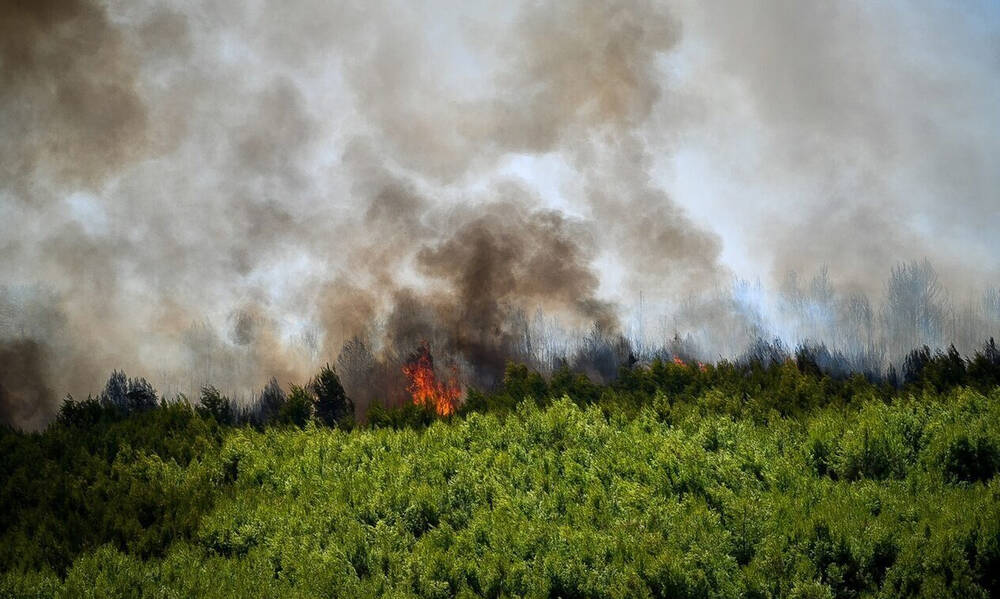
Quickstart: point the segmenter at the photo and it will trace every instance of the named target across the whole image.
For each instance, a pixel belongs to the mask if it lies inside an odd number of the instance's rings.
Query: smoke
[[[20,192],[18,199],[30,201],[28,188],[39,179],[55,178],[82,187],[94,187],[145,149],[147,112],[137,89],[139,64],[117,28],[111,22],[102,7],[84,0],[26,2],[5,0],[0,5],[0,65],[0,114],[4,135],[18,141],[0,146],[0,162],[5,183]]]
[[[46,386],[49,374],[45,369],[46,361],[43,348],[34,340],[20,340],[0,343],[0,404],[0,422],[13,423],[27,427],[37,427],[50,417],[51,400],[52,390]]]
[[[453,332],[448,347],[476,367],[480,384],[490,385],[498,381],[506,361],[514,355],[514,332],[508,328],[511,311],[525,305],[567,313],[585,323],[596,323],[600,328],[611,329],[617,327],[617,317],[612,306],[597,296],[598,278],[589,266],[594,250],[585,229],[568,221],[562,214],[550,211],[536,212],[510,201],[475,208],[450,223],[453,233],[444,239],[422,248],[415,257],[419,270],[430,278],[431,300],[438,304],[434,322]],[[398,342],[411,347],[415,339],[406,334],[392,336]]]
[[[686,134],[685,164],[696,164],[712,173],[727,173],[709,183],[706,198],[715,205],[704,213],[730,233],[729,241],[764,265],[757,271],[780,281],[789,270],[812,271],[827,263],[834,282],[876,294],[894,263],[932,258],[948,287],[965,292],[978,280],[997,281],[995,228],[1000,223],[996,195],[1000,174],[993,164],[1000,117],[991,107],[1000,99],[998,48],[1000,14],[992,3],[974,2],[960,7],[932,1],[906,6],[896,3],[771,1],[736,6],[715,2],[680,2],[687,39],[698,39],[685,54],[684,71],[674,80],[680,96],[697,105],[698,118],[679,124]]]
[[[938,344],[974,338],[997,325],[985,287],[998,280],[996,188],[997,14],[986,5],[947,19],[936,2],[911,10],[889,5],[770,2],[740,7],[710,2],[623,0],[478,4],[379,2],[236,3],[214,0],[195,6],[74,0],[0,3],[0,291],[4,418],[22,426],[41,426],[64,395],[97,392],[113,368],[145,376],[167,395],[211,384],[243,398],[275,378],[282,384],[305,381],[322,363],[336,362],[356,403],[398,399],[406,390],[399,366],[425,341],[442,367],[455,368],[465,384],[495,385],[508,359],[521,359],[549,372],[562,357],[603,378],[617,362],[667,346],[707,359],[736,355],[758,337],[822,338],[832,345],[890,355],[912,341]],[[926,257],[937,269],[933,294],[908,290],[903,280],[930,281],[927,270],[893,267]],[[787,277],[790,270],[821,278],[804,285]],[[924,318],[921,328],[899,316],[907,310]]]

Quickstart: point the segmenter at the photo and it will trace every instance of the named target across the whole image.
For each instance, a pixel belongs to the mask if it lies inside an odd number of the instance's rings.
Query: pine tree
[[[353,420],[354,410],[353,402],[348,397],[335,370],[327,363],[309,385],[315,396],[314,414],[317,420],[324,425],[333,426],[340,424],[348,424]]]

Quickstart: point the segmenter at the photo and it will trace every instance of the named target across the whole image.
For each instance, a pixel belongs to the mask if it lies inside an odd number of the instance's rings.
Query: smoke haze
[[[892,360],[915,344],[958,344],[963,351],[1000,330],[998,232],[1000,228],[1000,12],[994,3],[881,3],[644,1],[490,2],[201,2],[0,1],[0,417],[19,426],[42,427],[67,392],[80,396],[99,391],[112,368],[146,376],[164,393],[190,392],[207,382],[240,396],[269,381],[303,382],[324,362],[336,363],[359,405],[403,392],[399,364],[424,341],[469,384],[492,385],[512,357],[550,370],[557,356],[576,356],[578,366],[593,373],[587,339],[626,337],[636,350],[668,346],[706,360],[739,354],[757,337],[821,340],[868,362]]]

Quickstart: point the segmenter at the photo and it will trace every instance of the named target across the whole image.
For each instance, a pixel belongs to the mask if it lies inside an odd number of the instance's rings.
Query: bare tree
[[[904,263],[893,268],[887,285],[886,302],[883,316],[889,346],[894,359],[901,357],[914,348],[926,345],[938,348],[942,342],[944,317],[946,309],[942,288],[936,273],[928,260],[920,262]]]
[[[366,405],[373,399],[377,383],[375,379],[376,367],[376,359],[366,342],[359,336],[355,336],[343,344],[337,359],[337,364],[340,376],[348,395]]]

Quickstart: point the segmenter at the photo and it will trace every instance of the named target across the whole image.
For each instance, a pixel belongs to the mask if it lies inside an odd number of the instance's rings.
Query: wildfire
[[[675,365],[687,368],[690,365],[684,361],[680,358],[675,356],[672,361]],[[700,361],[696,362],[698,370],[702,372],[707,372],[707,365],[704,363]]]
[[[446,380],[438,380],[429,346],[425,341],[411,357],[407,364],[403,366],[402,371],[409,380],[407,389],[416,405],[433,407],[438,415],[445,416],[454,413],[458,401],[461,395],[461,389],[454,375]]]

